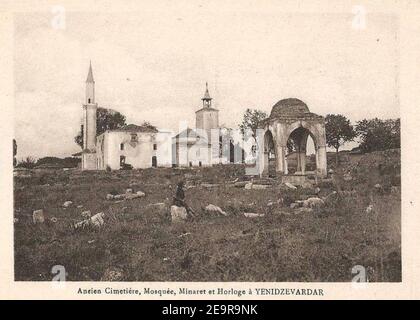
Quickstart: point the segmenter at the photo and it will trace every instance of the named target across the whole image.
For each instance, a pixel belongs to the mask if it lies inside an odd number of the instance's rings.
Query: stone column
[[[264,165],[262,174],[264,175],[268,175],[269,173],[269,152],[265,151],[264,154],[264,160],[263,165]]]
[[[327,155],[326,146],[324,145],[325,146],[320,146],[318,147],[316,156],[317,162],[317,170],[321,177],[326,177],[327,175]]]
[[[276,171],[281,174],[287,174],[287,165],[285,160],[286,150],[286,146],[278,145],[276,145]]]

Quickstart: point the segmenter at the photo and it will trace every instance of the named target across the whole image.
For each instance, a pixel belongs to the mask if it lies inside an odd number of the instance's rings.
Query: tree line
[[[328,114],[325,118],[326,140],[328,147],[335,149],[337,162],[339,150],[344,144],[353,141],[358,140],[361,152],[370,152],[396,148],[400,148],[400,119],[365,119],[358,121],[353,125],[350,120],[343,115],[339,114]],[[101,134],[107,130],[114,130],[126,126],[126,117],[119,112],[110,109],[102,108],[97,108],[97,135]],[[56,164],[68,166],[77,166],[77,159],[69,157],[62,159],[55,157],[45,157],[38,160],[28,157],[18,162],[16,159],[17,149],[17,144],[15,138],[13,141],[13,166],[31,168],[44,164]],[[268,116],[264,111],[248,108],[245,112],[239,127],[243,135],[248,128],[255,135],[256,129],[261,127],[262,121],[266,120]],[[82,149],[83,146],[83,127],[73,139]],[[289,152],[293,151],[295,147],[292,140],[290,138],[287,145]],[[155,127],[147,122],[143,122],[143,126]]]

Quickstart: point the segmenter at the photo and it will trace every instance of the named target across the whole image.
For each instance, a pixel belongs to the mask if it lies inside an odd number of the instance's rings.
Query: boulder
[[[253,185],[253,183],[251,182],[247,183],[246,183],[244,187],[246,190],[251,190]]]
[[[312,208],[304,207],[299,207],[301,208],[297,208],[295,211],[295,214],[310,213],[314,212],[313,211],[313,209]]]
[[[234,185],[236,187],[241,188],[245,187],[248,183],[247,181],[237,181],[239,182],[235,182]]]
[[[110,194],[107,194],[106,197],[107,200],[113,200],[114,199],[114,195]]]
[[[91,217],[91,211],[89,210],[85,211],[84,210],[81,214],[82,218],[87,219]]]
[[[308,208],[319,208],[323,206],[324,206],[325,203],[323,199],[316,197],[312,197],[303,201],[303,207]]]
[[[243,213],[245,217],[250,218],[264,217],[265,215],[266,214],[250,213],[247,212]]]
[[[185,207],[180,207],[173,205],[171,207],[171,221],[174,222],[174,223],[183,221],[187,219],[187,211]]]
[[[128,188],[127,190],[126,188],[126,193],[129,194],[129,193],[133,193],[133,189],[132,188]]]
[[[365,210],[366,213],[369,214],[373,211],[373,206],[371,203]]]
[[[301,204],[296,202],[294,202],[290,204],[290,208],[293,209],[300,207],[301,207]]]
[[[251,188],[257,190],[262,190],[266,189],[270,187],[269,185],[256,184],[252,184]]]
[[[38,210],[33,211],[33,223],[36,224],[40,223],[44,223],[45,221],[44,213],[42,209]]]
[[[295,190],[298,188],[292,184],[288,182],[286,182],[285,185],[286,186],[290,189]]]
[[[225,212],[219,207],[212,204],[210,204],[205,207],[206,214],[207,213],[219,215],[227,216],[227,213]]]
[[[348,173],[345,173],[343,176],[344,181],[350,181],[354,178]]]
[[[70,207],[73,203],[72,201],[66,201],[63,203],[63,207],[66,208]]]
[[[90,218],[90,222],[93,226],[98,227],[99,227],[103,226],[104,222],[104,218],[105,214],[102,212],[96,214]]]

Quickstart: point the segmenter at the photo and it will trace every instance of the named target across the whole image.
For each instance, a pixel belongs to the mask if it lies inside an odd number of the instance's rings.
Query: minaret
[[[86,100],[83,106],[83,113],[84,118],[83,125],[83,148],[82,165],[82,169],[89,170],[96,169],[96,119],[97,105],[95,102],[95,82],[93,78],[92,66],[90,62],[88,74],[86,81]]]

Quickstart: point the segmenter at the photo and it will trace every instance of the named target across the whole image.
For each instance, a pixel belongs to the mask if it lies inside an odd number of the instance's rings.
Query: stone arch
[[[263,174],[265,175],[269,175],[270,173],[270,159],[273,154],[275,158],[276,156],[276,145],[274,136],[271,130],[269,128],[265,131],[264,136],[264,145],[263,149],[264,153],[263,158],[264,163],[263,164]]]
[[[281,174],[288,174],[286,157],[287,149],[287,141],[291,135],[295,135],[299,148],[299,160],[300,168],[303,174],[305,173],[306,149],[307,138],[311,136],[315,146],[317,175],[324,176],[328,175],[327,174],[325,124],[323,117],[310,112],[308,107],[303,101],[293,98],[281,100],[273,106],[270,116],[264,123],[265,135],[264,142],[269,131],[272,135],[275,148],[276,164],[276,171]],[[265,164],[269,162],[264,161],[264,172],[268,169]]]

